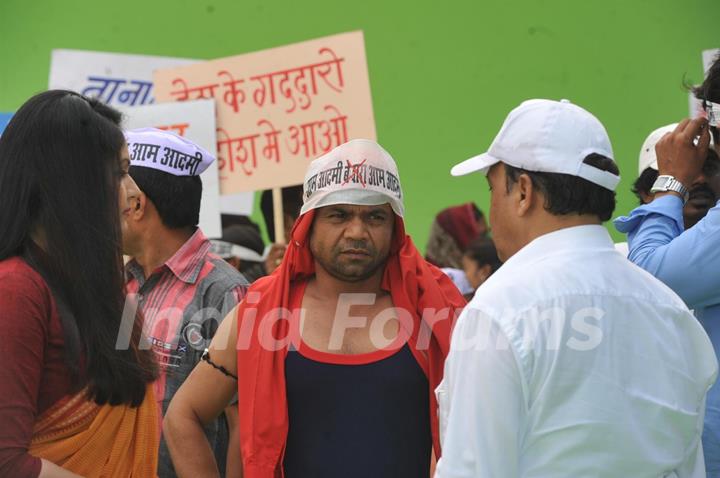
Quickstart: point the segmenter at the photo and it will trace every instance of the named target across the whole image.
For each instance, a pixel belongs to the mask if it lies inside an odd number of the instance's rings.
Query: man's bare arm
[[[218,467],[202,427],[218,417],[228,405],[237,391],[237,381],[221,372],[205,361],[201,361],[188,377],[173,398],[167,410],[163,424],[163,433],[171,455],[176,473],[181,477],[219,477]],[[224,367],[230,373],[237,376],[237,306],[223,320],[209,348],[210,358],[214,364]]]
[[[240,453],[238,422],[238,411],[237,406],[234,406],[226,408],[225,413],[227,419],[229,436],[227,457],[226,462],[226,478],[242,478],[242,463]]]

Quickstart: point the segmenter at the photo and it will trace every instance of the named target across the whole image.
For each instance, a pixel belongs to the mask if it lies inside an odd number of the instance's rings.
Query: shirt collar
[[[164,264],[179,280],[192,285],[197,281],[201,270],[204,264],[204,259],[212,247],[209,241],[199,228],[195,232]],[[139,281],[138,275],[143,276],[142,269],[134,258],[126,266],[127,270]]]
[[[211,244],[199,228],[195,232],[171,258],[167,260],[165,264],[173,273],[178,279],[189,284],[195,284],[204,263],[204,258],[210,250]]]
[[[536,238],[507,260],[503,266],[506,270],[510,267],[526,264],[554,253],[564,253],[569,251],[614,249],[614,245],[607,230],[601,225],[583,225],[566,228],[551,232]]]

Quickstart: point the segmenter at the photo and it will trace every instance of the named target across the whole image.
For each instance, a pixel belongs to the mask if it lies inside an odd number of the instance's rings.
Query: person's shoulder
[[[630,262],[614,249],[609,248],[592,254],[556,251],[527,263],[504,265],[480,287],[468,307],[481,308],[492,315],[500,315],[507,316],[510,309],[517,312],[539,306],[560,306],[572,297],[633,297],[643,300],[650,300],[653,294],[660,291],[663,296],[670,290],[653,277]]]
[[[221,258],[213,254],[209,254],[206,258],[206,263],[210,266],[199,280],[201,284],[202,289],[209,293],[223,295],[239,288],[247,288],[249,284],[245,277],[236,269]]]
[[[48,289],[46,282],[37,271],[36,271],[21,258],[16,256],[0,260],[0,289],[10,290],[14,293],[31,294],[38,293],[45,295]]]
[[[685,302],[666,284],[646,270],[626,259],[621,266],[622,268],[617,275],[621,280],[621,283],[625,285],[622,289],[629,295],[633,295],[642,300],[646,299],[660,305],[666,305],[683,309],[687,309]]]
[[[6,312],[6,325],[12,324],[14,317],[23,321],[23,327],[29,327],[31,323],[27,319],[34,316],[38,321],[31,322],[44,328],[51,314],[54,307],[54,302],[49,287],[41,275],[37,272],[20,257],[12,257],[0,261],[0,311]]]
[[[543,296],[540,292],[556,290],[552,285],[556,280],[558,276],[557,264],[546,260],[544,264],[531,264],[516,267],[512,264],[503,265],[480,286],[467,306],[471,308],[481,308],[491,315],[501,314],[510,307],[515,309],[530,305],[537,300],[538,296]]]

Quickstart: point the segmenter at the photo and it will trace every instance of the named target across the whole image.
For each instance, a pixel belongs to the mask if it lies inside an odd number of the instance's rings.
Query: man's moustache
[[[707,197],[712,198],[713,201],[717,200],[717,197],[714,191],[706,184],[702,184],[690,190],[689,199],[692,199],[700,197]]]

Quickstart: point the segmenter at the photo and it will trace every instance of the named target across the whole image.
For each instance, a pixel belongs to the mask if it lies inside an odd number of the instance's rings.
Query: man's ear
[[[521,174],[518,178],[517,182],[515,186],[516,190],[515,192],[518,198],[517,207],[517,212],[520,217],[525,216],[531,210],[538,198],[531,179],[527,174]]]
[[[147,208],[149,204],[147,196],[140,190],[137,195],[131,199],[131,211],[130,215],[133,219],[137,221],[142,219],[146,216]]]

